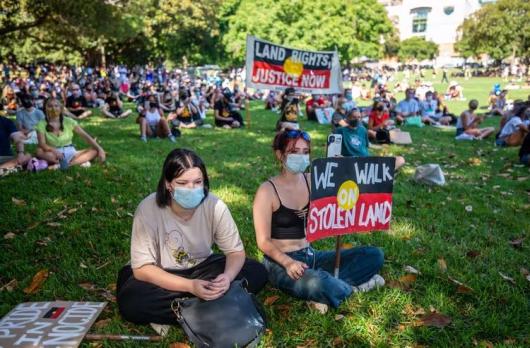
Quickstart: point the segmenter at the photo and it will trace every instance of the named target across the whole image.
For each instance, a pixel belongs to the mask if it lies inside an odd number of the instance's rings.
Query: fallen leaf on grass
[[[26,205],[26,201],[21,199],[18,199],[14,197],[12,197],[12,202],[17,206],[24,206]]]
[[[506,275],[501,272],[498,272],[501,277],[505,280],[513,284],[514,285],[516,284],[515,280],[512,278]]]
[[[9,232],[4,235],[4,239],[12,239],[16,237],[16,234],[12,232]]]
[[[290,316],[291,306],[287,304],[281,304],[283,305],[279,305],[275,306],[276,310],[280,313],[280,316],[285,318]]]
[[[388,281],[387,286],[391,288],[395,288],[405,290],[409,290],[412,284],[416,281],[418,275],[414,274],[408,274],[401,277],[396,281],[397,280],[392,280]]]
[[[525,181],[529,179],[529,178],[528,176],[522,176],[524,177],[519,177],[518,176],[517,181]]]
[[[482,162],[480,158],[474,157],[468,159],[468,163],[471,165],[477,166],[481,164]]]
[[[99,329],[106,327],[112,321],[109,317],[108,319],[103,319],[96,322],[93,326],[94,328]]]
[[[520,272],[523,276],[524,277],[529,281],[530,281],[530,273],[526,268],[522,267],[520,268]]]
[[[424,316],[417,322],[417,326],[428,326],[432,327],[443,328],[450,324],[453,320],[448,316],[436,312],[432,312]]]
[[[301,345],[296,346],[296,348],[311,348],[316,347],[318,346],[316,340],[314,339],[308,339]]]
[[[457,286],[457,293],[466,294],[468,294],[474,291],[473,289],[461,282],[449,276],[448,275],[448,279]]]
[[[277,295],[272,295],[274,296],[270,296],[265,299],[264,304],[267,305],[271,305],[277,301],[280,297]]]
[[[467,258],[468,257],[471,258],[475,258],[479,256],[480,256],[480,251],[476,250],[471,250],[466,253]]]
[[[334,338],[332,342],[333,347],[344,346],[345,346],[343,339],[339,336],[338,336]]]
[[[479,347],[484,348],[494,348],[494,347],[493,343],[487,340],[483,340],[478,343],[478,345]]]
[[[57,227],[61,226],[61,223],[55,222],[48,222],[47,225],[51,227]]]
[[[82,282],[84,283],[79,283],[78,285],[85,290],[90,291],[92,291],[96,289],[96,287],[93,283],[87,282]]]
[[[16,289],[18,285],[18,281],[15,279],[10,280],[7,284],[3,285],[0,289],[0,291],[2,291],[6,290],[7,292],[11,292],[15,289]]]
[[[178,342],[174,342],[169,345],[169,348],[191,348],[190,345],[186,344],[187,343]]]
[[[25,294],[33,294],[38,291],[47,278],[49,274],[49,273],[47,269],[43,269],[36,273],[33,278],[31,283],[28,287],[23,290]]]
[[[408,265],[404,267],[404,271],[411,274],[415,274],[417,275],[421,274],[418,270],[411,266],[408,266]]]
[[[336,320],[334,321],[339,321],[345,318],[345,316],[341,314],[337,314],[338,315],[335,315],[334,319]]]
[[[89,267],[87,266],[82,262],[81,262],[79,266],[80,266],[80,268],[86,269]]]
[[[51,242],[51,238],[50,237],[46,237],[40,240],[37,240],[35,243],[40,246],[48,246],[48,243]]]
[[[447,270],[447,265],[445,260],[443,259],[445,258],[440,258],[436,261],[438,262],[438,266],[441,272],[445,273]]]
[[[522,248],[522,245],[525,238],[523,236],[522,238],[518,238],[510,240],[509,243],[511,245],[515,248]]]
[[[111,202],[114,204],[118,203],[117,202],[117,200],[113,197],[111,197]]]

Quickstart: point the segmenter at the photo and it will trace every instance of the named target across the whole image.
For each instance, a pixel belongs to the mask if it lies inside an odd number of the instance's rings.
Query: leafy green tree
[[[522,57],[527,59],[530,55],[530,2],[527,0],[499,0],[498,2],[486,5],[469,18],[465,20],[459,28],[461,35],[460,40],[456,43],[456,48],[464,57],[468,57],[472,56],[476,57],[482,54],[487,54],[495,60],[500,60],[512,56]]]
[[[312,1],[304,0],[263,0],[259,2],[248,0],[229,0],[224,3],[220,11],[220,27],[222,31],[222,43],[228,58],[232,64],[242,64],[245,58],[246,36],[250,34],[276,43],[304,49],[323,50],[338,50],[343,61],[349,61],[356,56],[382,57],[384,53],[384,48],[380,42],[382,37],[389,37],[393,31],[393,27],[387,16],[384,7],[375,0],[316,0]]]
[[[398,56],[401,61],[405,61],[413,59],[421,60],[428,59],[432,59],[438,55],[439,50],[437,44],[431,41],[427,41],[422,37],[411,37],[411,38],[404,40],[400,42],[399,47]]]

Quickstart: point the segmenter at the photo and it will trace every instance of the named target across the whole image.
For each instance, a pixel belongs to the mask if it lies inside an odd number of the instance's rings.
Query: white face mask
[[[286,169],[293,173],[302,173],[306,170],[310,163],[309,154],[288,154],[286,159],[285,164]]]

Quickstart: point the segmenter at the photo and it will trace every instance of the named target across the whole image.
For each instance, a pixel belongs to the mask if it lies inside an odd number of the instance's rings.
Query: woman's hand
[[[192,279],[192,284],[191,293],[197,297],[206,300],[213,300],[219,298],[223,293],[218,288],[214,288],[211,282],[203,280],[197,279]]]
[[[230,278],[224,273],[220,273],[215,279],[211,280],[210,284],[212,289],[221,291],[223,295],[229,289],[230,285]]]
[[[296,280],[300,279],[303,275],[306,269],[309,268],[305,263],[295,260],[291,260],[285,267],[286,271],[290,278],[294,280]]]
[[[58,160],[62,160],[64,158],[64,154],[61,152],[55,149],[53,151]]]

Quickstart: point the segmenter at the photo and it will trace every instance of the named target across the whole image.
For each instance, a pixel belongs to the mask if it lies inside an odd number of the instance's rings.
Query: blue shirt
[[[369,142],[367,130],[364,126],[360,125],[356,128],[348,127],[342,127],[335,130],[334,133],[342,135],[342,148],[341,152],[342,156],[347,156],[362,157],[369,156],[368,147]]]
[[[406,99],[399,102],[396,107],[396,112],[401,113],[418,113],[420,110],[420,105],[416,99],[412,99],[408,100]],[[411,116],[413,115],[408,115]]]
[[[0,156],[12,156],[13,154],[11,147],[10,138],[13,133],[18,132],[14,122],[9,119],[5,117],[0,117]]]

